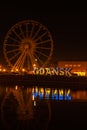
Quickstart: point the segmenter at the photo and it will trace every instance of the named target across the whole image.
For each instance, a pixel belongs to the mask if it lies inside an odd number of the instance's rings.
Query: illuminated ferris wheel
[[[33,66],[42,67],[42,66],[46,66],[51,58],[53,51],[53,40],[51,34],[47,28],[43,25],[38,22],[31,20],[27,20],[19,22],[16,24],[8,31],[4,40],[4,46],[3,44],[4,53],[7,63],[11,66],[12,70],[19,69],[17,70],[22,70],[24,67],[27,70],[32,70],[33,68]]]

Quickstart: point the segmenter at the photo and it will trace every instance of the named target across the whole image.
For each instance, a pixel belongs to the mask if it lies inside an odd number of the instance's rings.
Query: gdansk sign
[[[55,68],[51,67],[53,68],[37,68],[35,67],[33,71],[34,74],[37,75],[56,75],[67,76],[71,76],[72,75],[70,71],[71,71],[71,68],[57,68],[59,67]]]

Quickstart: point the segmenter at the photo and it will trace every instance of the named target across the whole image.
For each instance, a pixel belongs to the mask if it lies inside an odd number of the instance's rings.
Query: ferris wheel
[[[13,26],[12,27],[7,33],[5,37],[3,47],[4,53],[7,63],[11,66],[12,70],[22,70],[24,67],[27,70],[32,70],[34,66],[39,67],[41,67],[46,66],[51,58],[53,51],[53,40],[51,34],[47,28],[43,25],[36,21],[30,20],[27,20],[19,22]]]

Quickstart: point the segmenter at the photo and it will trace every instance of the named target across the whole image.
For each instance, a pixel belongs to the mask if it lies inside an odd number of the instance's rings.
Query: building
[[[87,61],[59,61],[58,63],[58,67],[61,68],[71,68],[71,73],[76,74],[79,76],[87,76]]]

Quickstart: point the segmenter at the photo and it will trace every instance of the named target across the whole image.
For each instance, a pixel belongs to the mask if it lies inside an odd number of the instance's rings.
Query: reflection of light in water
[[[17,84],[15,87],[15,90],[19,89],[18,88]]]
[[[71,100],[70,89],[59,89],[45,88],[41,88],[37,87],[39,88],[36,87],[32,89],[32,100],[35,100],[35,98],[43,99],[47,99],[48,101],[48,99],[57,100]]]
[[[36,130],[37,127],[38,129],[39,130],[45,130],[47,128],[49,121],[49,120],[51,116],[51,111],[49,102],[45,100],[41,101],[39,99],[37,100],[33,99],[32,101],[32,88],[23,88],[16,86],[11,88],[9,87],[7,88],[5,92],[5,94],[2,102],[1,109],[2,116],[2,120],[4,124],[4,126],[9,127],[9,126],[14,130],[16,126],[16,130],[22,129],[22,128],[27,130],[28,129],[32,130]],[[6,119],[8,118],[7,115],[4,113],[8,113],[9,117],[9,120]],[[14,119],[13,116],[14,114],[12,113],[16,113]],[[10,95],[11,93],[12,97],[10,99]],[[17,107],[15,107],[15,103],[17,104]],[[10,103],[11,100],[14,103]],[[14,101],[15,98],[15,102]]]
[[[78,90],[76,91],[71,91],[72,100],[76,100],[85,101],[83,100],[87,101],[87,91],[83,90]]]
[[[73,91],[69,89],[64,89],[52,88],[38,87],[28,88],[16,86],[14,87],[0,87],[0,98],[1,96],[4,97],[0,99],[3,99],[1,106],[1,111],[2,117],[1,117],[5,125],[3,126],[6,126],[6,122],[9,126],[11,122],[12,123],[11,126],[13,130],[15,129],[14,124],[16,127],[17,125],[16,130],[22,129],[22,127],[26,129],[26,130],[30,128],[30,130],[36,130],[36,128],[39,130],[45,130],[45,128],[47,128],[49,122],[51,117],[51,110],[49,101],[51,100],[56,101],[60,101],[73,100],[79,101],[77,100],[85,101],[83,100],[87,101],[87,91],[84,90],[80,91],[82,90]],[[13,117],[14,114],[15,116],[15,118],[11,118]]]
[[[34,106],[36,106],[36,101],[34,101]]]

